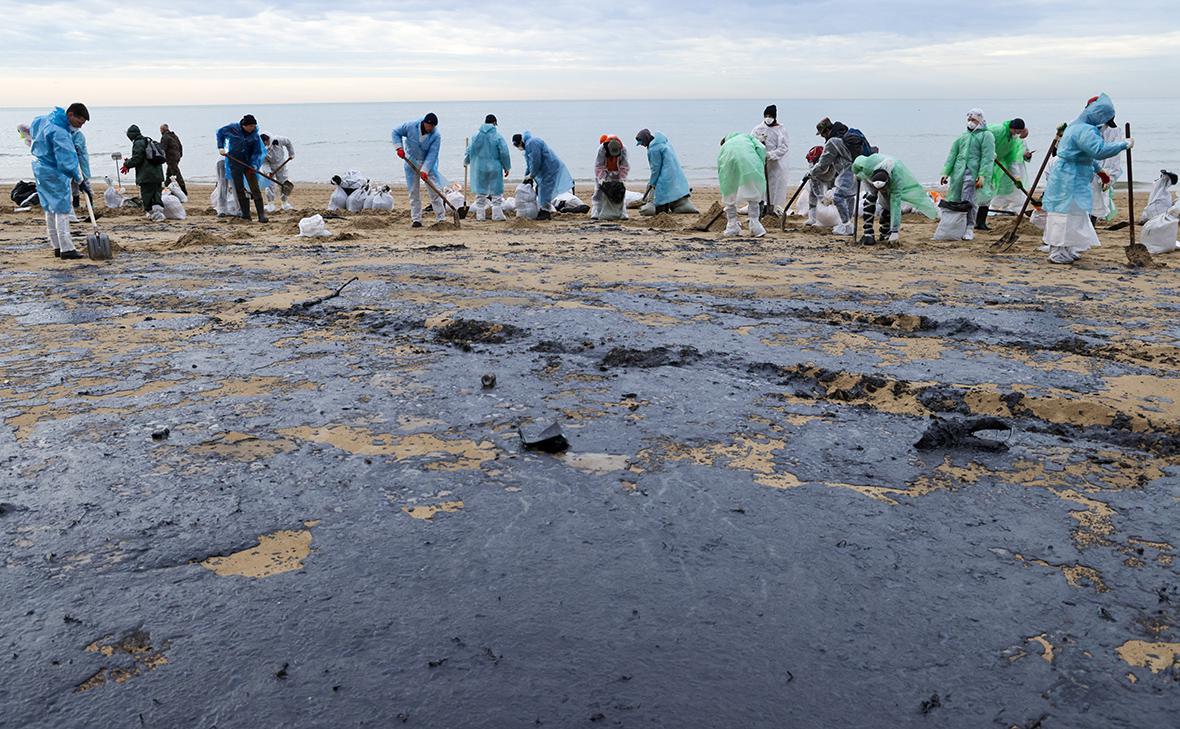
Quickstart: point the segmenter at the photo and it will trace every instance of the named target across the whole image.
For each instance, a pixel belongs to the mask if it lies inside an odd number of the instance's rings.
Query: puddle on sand
[[[627,469],[630,460],[628,456],[603,453],[571,453],[567,452],[556,457],[568,466],[582,472],[590,474],[604,474]]]
[[[263,578],[303,568],[303,562],[310,554],[312,535],[310,529],[319,524],[317,520],[303,522],[307,530],[282,530],[269,534],[260,535],[257,546],[225,556],[212,556],[200,562],[201,566],[221,576],[241,576],[255,578]]]
[[[458,511],[463,508],[464,502],[459,500],[429,505],[423,505],[411,507],[405,506],[402,507],[403,512],[415,519],[431,521],[435,515],[441,512],[448,513],[453,513]]]
[[[1180,662],[1180,643],[1156,642],[1151,642],[1140,640],[1129,640],[1117,648],[1116,652],[1123,661],[1134,667],[1147,668],[1154,674],[1171,668]]]

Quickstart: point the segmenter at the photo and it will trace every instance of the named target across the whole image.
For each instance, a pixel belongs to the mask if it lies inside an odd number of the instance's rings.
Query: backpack
[[[18,207],[27,204],[40,204],[39,198],[37,198],[37,187],[35,182],[21,181],[12,187],[10,194],[10,198]],[[36,199],[30,200],[31,197]]]
[[[849,135],[859,139],[862,146],[863,154],[867,156],[874,153],[874,149],[865,136],[860,130],[853,128],[849,128],[847,133],[844,135],[844,139],[847,144]]]
[[[145,137],[146,143],[144,152],[145,154],[145,160],[148,164],[159,165],[163,165],[167,162],[162,145],[150,138]]]

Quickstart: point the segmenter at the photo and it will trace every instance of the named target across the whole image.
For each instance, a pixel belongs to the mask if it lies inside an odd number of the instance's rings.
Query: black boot
[[[257,218],[260,223],[268,223],[268,218],[265,210],[265,206],[261,196],[255,196],[254,201],[257,213]]]
[[[990,210],[989,206],[979,206],[975,223],[975,229],[985,231],[991,230],[987,224],[987,221]]]
[[[236,192],[236,198],[238,202],[240,210],[239,216],[246,221],[251,221],[251,216],[249,210],[249,198],[246,196],[245,191],[239,188]]]

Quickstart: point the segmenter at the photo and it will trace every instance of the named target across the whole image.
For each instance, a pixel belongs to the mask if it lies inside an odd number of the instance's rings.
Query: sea
[[[722,138],[730,132],[750,132],[760,121],[766,103],[778,103],[779,119],[790,131],[792,176],[798,179],[806,168],[806,150],[822,142],[815,132],[815,122],[826,116],[862,130],[874,146],[906,163],[923,183],[935,185],[950,144],[963,128],[967,110],[982,107],[990,123],[1021,116],[1031,128],[1027,146],[1041,154],[1049,147],[1056,125],[1076,118],[1085,99],[1069,99],[655,100],[508,101],[351,103],[230,106],[91,107],[91,120],[85,128],[94,176],[117,175],[112,153],[130,154],[125,131],[132,123],[157,140],[159,124],[168,123],[184,144],[183,173],[188,181],[214,181],[216,160],[215,131],[249,112],[258,119],[262,131],[292,139],[297,156],[288,168],[292,181],[327,183],[332,176],[354,169],[375,182],[404,182],[404,173],[391,142],[391,128],[432,111],[440,118],[442,174],[453,180],[462,180],[465,140],[475,133],[487,113],[495,114],[505,138],[526,129],[547,141],[581,184],[590,180],[600,135],[615,134],[628,143],[633,187],[641,188],[648,174],[645,150],[634,143],[635,132],[645,127],[666,133],[693,185],[716,185],[715,153]],[[1178,98],[1116,98],[1119,124],[1130,121],[1136,145],[1133,151],[1137,189],[1158,177],[1160,169],[1180,170]],[[0,108],[0,183],[31,178],[30,156],[15,127],[48,110]],[[520,151],[513,149],[513,180],[523,176],[524,164]]]

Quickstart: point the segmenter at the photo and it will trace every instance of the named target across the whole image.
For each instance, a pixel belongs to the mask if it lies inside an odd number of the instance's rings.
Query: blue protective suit
[[[502,195],[504,191],[504,174],[512,168],[508,145],[494,124],[484,123],[472,139],[465,154],[464,163],[471,166],[472,180],[472,191],[478,195]]]
[[[407,158],[414,162],[421,171],[427,172],[434,183],[441,189],[445,183],[438,170],[438,160],[441,143],[441,136],[436,126],[430,134],[422,135],[421,126],[425,116],[416,120],[408,121],[392,130],[392,141],[395,146],[403,148]],[[412,169],[403,162],[407,185],[412,187],[415,175]]]
[[[675,151],[668,142],[667,136],[660,132],[655,132],[647,150],[648,161],[651,173],[648,184],[654,188],[654,204],[658,206],[672,203],[690,194],[689,184],[683,172]]]
[[[85,136],[80,129],[75,129],[71,128],[71,134],[82,172],[83,178],[89,180],[91,176],[90,162],[87,143]]]
[[[71,180],[80,182],[84,179],[79,169],[79,160],[71,128],[64,109],[57,107],[50,113],[35,118],[30,125],[30,132],[33,140],[31,150],[34,159],[32,165],[40,203],[43,209],[49,212],[67,214],[72,210]]]
[[[1099,160],[1110,158],[1124,151],[1127,145],[1125,141],[1108,142],[1103,139],[1101,128],[1116,116],[1112,100],[1105,94],[1101,94],[1098,99],[1088,105],[1082,112],[1066,129],[1058,146],[1057,159],[1043,198],[1044,209],[1048,212],[1057,213],[1084,212],[1088,215],[1092,210],[1092,178],[1101,167]]]
[[[256,169],[260,169],[266,155],[266,150],[257,127],[252,134],[245,134],[239,122],[229,124],[222,127],[216,133],[217,149],[224,149],[227,141],[229,142],[228,155]],[[232,177],[231,162],[228,157],[224,160],[227,177]],[[265,178],[259,177],[259,184],[265,186]]]
[[[528,130],[522,133],[526,163],[526,176],[536,180],[538,191],[538,204],[543,207],[550,205],[557,196],[571,190],[574,185],[574,181],[566,166],[543,140],[537,137],[533,137]]]

